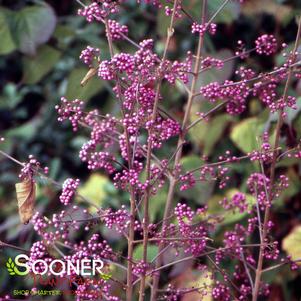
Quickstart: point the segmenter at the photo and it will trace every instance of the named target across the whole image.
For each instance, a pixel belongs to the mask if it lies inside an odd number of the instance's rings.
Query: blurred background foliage
[[[78,58],[82,49],[89,45],[100,48],[102,60],[109,57],[103,25],[94,23],[88,25],[82,17],[75,16],[79,5],[75,0],[47,1],[1,0],[0,8],[0,136],[5,137],[5,142],[0,144],[0,149],[24,163],[31,153],[50,169],[50,177],[61,183],[68,177],[80,178],[82,182],[80,192],[98,205],[117,208],[129,202],[127,194],[116,191],[109,178],[100,172],[90,174],[78,158],[80,147],[87,140],[89,132],[82,130],[75,134],[68,123],[58,123],[54,107],[62,96],[72,99],[77,98],[85,100],[87,109],[97,108],[104,112],[118,113],[118,108],[109,85],[94,77],[84,88],[79,85],[87,70]],[[232,56],[237,40],[243,40],[248,48],[254,47],[254,38],[265,33],[275,34],[280,42],[290,44],[294,42],[296,31],[295,16],[301,13],[301,1],[269,0],[247,0],[243,6],[232,0],[217,18],[218,30],[216,35],[205,40],[205,51],[214,57],[225,58]],[[227,150],[239,156],[257,147],[257,138],[264,129],[273,131],[276,116],[270,116],[258,100],[251,97],[246,111],[240,117],[230,117],[222,111],[216,113],[208,123],[201,123],[190,133],[190,142],[184,147],[183,167],[188,170],[201,164],[200,155],[207,155],[212,162]],[[285,241],[283,246],[291,255],[300,258],[301,240],[300,161],[286,159],[279,164],[279,170],[287,174],[291,181],[290,187],[277,201],[273,214],[276,240]],[[27,248],[37,239],[31,225],[20,225],[14,187],[21,167],[0,156],[0,240]],[[137,42],[150,37],[156,41],[155,48],[160,55],[163,50],[168,19],[163,12],[143,3],[138,5],[135,0],[127,0],[123,6],[118,21],[129,26],[130,37]],[[193,208],[207,203],[212,214],[222,213],[218,201],[224,196],[233,194],[237,190],[246,191],[245,180],[251,172],[258,171],[258,165],[243,161],[231,169],[232,178],[229,187],[223,191],[218,190],[214,182],[201,183],[191,190],[177,193],[177,199],[186,202]],[[244,61],[236,60],[229,61],[222,70],[209,70],[200,77],[199,86],[215,81],[222,81],[235,78],[234,70],[241,65],[249,66],[258,71],[270,70],[275,64],[280,65],[283,61],[282,55],[266,58],[252,55]],[[289,272],[288,268],[283,268],[266,276],[274,286],[269,300],[301,300],[300,274]],[[189,19],[176,21],[176,33],[169,50],[169,58],[183,59],[188,50],[194,49],[196,39],[189,32]],[[289,92],[298,97],[299,110],[290,113],[283,130],[283,147],[295,146],[301,137],[301,80]],[[37,210],[51,214],[60,209],[58,198],[59,190],[45,179],[38,178]],[[183,117],[182,107],[185,101],[185,91],[179,86],[175,89],[163,84],[164,107],[179,120]],[[172,268],[164,276],[175,284],[183,286],[192,281],[199,281],[190,262]],[[24,283],[9,284],[11,279],[4,267],[4,260],[17,253],[12,250],[0,250],[0,293],[9,293],[11,289],[24,288]],[[151,201],[151,221],[158,221],[163,215],[162,211],[168,188],[164,187]],[[114,245],[114,249],[125,254],[126,246],[117,233],[97,227],[102,231],[102,235]],[[194,19],[199,19],[201,0],[183,0],[183,5]],[[224,230],[236,221],[244,222],[245,214],[227,214],[222,224]],[[195,119],[195,112],[211,109],[209,104],[197,100],[193,106],[191,119]],[[125,42],[117,42],[116,50],[133,52],[136,48]],[[175,141],[171,141],[160,150],[158,155],[169,156]],[[216,11],[223,0],[209,0],[209,15]],[[135,259],[141,258],[142,250],[140,245],[135,249]],[[152,246],[149,253],[150,259],[156,256],[157,248]],[[87,234],[83,230],[75,239],[85,238]],[[221,240],[221,232],[216,231],[216,238]],[[234,263],[228,262],[227,267],[231,269]],[[187,300],[197,300],[191,295]],[[250,202],[255,201],[249,196]]]

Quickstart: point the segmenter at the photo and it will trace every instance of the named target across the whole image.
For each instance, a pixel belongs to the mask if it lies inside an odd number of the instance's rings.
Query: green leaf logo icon
[[[8,271],[10,275],[24,275],[24,273],[20,272],[17,268],[15,262],[10,258],[9,258],[6,263],[6,266]]]
[[[8,271],[10,275],[16,275],[16,272],[14,268],[15,268],[15,264],[12,260],[10,257],[6,263],[6,266]]]

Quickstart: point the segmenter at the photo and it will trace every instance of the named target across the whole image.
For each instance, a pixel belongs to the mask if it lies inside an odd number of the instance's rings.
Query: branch
[[[150,183],[151,175],[150,169],[151,165],[152,143],[151,137],[152,131],[152,126],[149,130],[148,137],[147,153],[146,162],[146,182],[148,183],[144,197],[144,207],[143,230],[143,262],[147,262],[148,231],[149,223],[149,203],[151,187]],[[172,16],[171,17],[170,24],[167,30],[167,37],[161,64],[163,67],[167,57],[167,53],[172,36],[173,36],[174,30],[173,26],[174,26],[175,17],[178,4],[178,0],[174,1]],[[153,124],[157,117],[158,105],[160,95],[160,91],[162,83],[163,78],[160,78],[157,84],[151,120]],[[145,296],[145,284],[146,278],[144,274],[141,280],[139,292],[139,301],[143,301]]]
[[[269,200],[270,204],[272,200],[272,190],[274,185],[275,179],[275,174],[278,152],[277,150],[279,146],[280,137],[280,133],[282,126],[284,122],[284,118],[283,115],[284,109],[281,109],[278,114],[278,119],[276,129],[276,133],[274,143],[274,147],[273,160],[271,164],[270,173],[270,179]],[[258,261],[255,279],[255,283],[254,288],[252,294],[252,301],[257,301],[259,293],[262,271],[264,255],[264,247],[261,247],[259,252]],[[262,239],[261,243],[265,241],[267,237],[268,231],[268,223],[270,216],[270,206],[266,206],[262,232]],[[301,30],[301,16],[298,22],[298,29],[295,42],[294,48],[292,54],[292,63],[294,64],[296,60],[297,56],[297,51],[299,43]],[[291,65],[289,68],[288,75],[283,94],[283,99],[286,103],[288,96],[288,91],[291,83],[292,77],[292,72],[293,70]]]

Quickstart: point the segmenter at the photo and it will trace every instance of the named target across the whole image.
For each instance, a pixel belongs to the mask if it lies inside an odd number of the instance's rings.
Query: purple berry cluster
[[[90,46],[87,46],[81,53],[79,58],[83,61],[83,63],[91,67],[94,59],[96,57],[100,54],[100,50],[98,48],[94,48]]]
[[[60,197],[60,202],[66,205],[70,204],[70,203],[72,199],[75,194],[76,190],[78,187],[80,183],[80,180],[78,179],[75,180],[70,178],[68,179],[66,179],[62,186],[63,189],[61,194]]]
[[[65,97],[61,97],[61,105],[56,105],[55,107],[59,115],[58,120],[59,121],[61,122],[68,119],[71,123],[72,125],[73,131],[77,131],[78,129],[78,124],[80,120],[84,114],[83,112],[83,108],[84,102],[80,100],[76,99],[72,101],[68,101]]]
[[[49,170],[48,167],[41,168],[41,164],[33,155],[29,155],[28,158],[28,162],[23,164],[23,169],[22,167],[21,171],[19,175],[19,178],[23,180],[27,180],[29,179],[33,181],[33,176],[39,173],[40,172],[42,172],[47,175]]]
[[[112,14],[116,13],[118,10],[118,5],[120,1],[112,0],[103,0],[99,1],[95,1],[93,2],[89,5],[82,9],[78,9],[78,15],[85,17],[88,22],[90,23],[95,20],[96,21],[102,21],[104,17],[105,18]]]
[[[256,39],[255,43],[256,45],[256,52],[261,55],[266,55],[268,56],[275,53],[277,50],[278,46],[276,38],[272,35],[270,35],[264,34]]]
[[[217,25],[214,23],[207,24],[209,23],[201,24],[193,23],[192,26],[192,33],[197,33],[203,36],[207,30],[211,35],[213,35],[215,34],[217,29]]]
[[[122,25],[117,22],[118,21],[113,20],[109,20],[108,22],[109,26],[110,34],[113,40],[122,40],[124,35],[127,36],[128,34],[128,28],[126,25]]]

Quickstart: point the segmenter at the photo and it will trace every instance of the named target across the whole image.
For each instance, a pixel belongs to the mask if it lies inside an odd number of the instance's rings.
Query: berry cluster
[[[256,52],[261,55],[263,54],[268,56],[269,55],[274,54],[277,50],[278,46],[276,38],[272,35],[269,35],[265,34],[257,38],[256,42],[255,40],[256,48]]]
[[[117,22],[118,21],[112,20],[110,20],[108,21],[110,34],[113,40],[119,40],[123,39],[123,36],[128,34],[128,28],[126,25],[122,25]]]
[[[78,15],[85,17],[88,22],[90,23],[95,20],[97,21],[101,21],[105,18],[112,14],[116,13],[118,10],[118,5],[120,1],[118,0],[100,0],[102,1],[97,1],[93,2],[89,5],[82,9],[78,9]]]
[[[207,31],[212,35],[214,35],[215,34],[217,29],[217,25],[214,23],[207,24],[209,23],[202,24],[194,23],[192,25],[192,33],[199,33],[202,37]]]
[[[75,194],[76,190],[78,187],[80,183],[80,180],[78,179],[75,180],[70,178],[68,179],[66,179],[62,186],[63,189],[61,194],[59,198],[61,203],[65,204],[63,205],[68,205],[72,199]]]
[[[93,63],[94,58],[100,54],[100,50],[98,48],[94,48],[90,46],[87,46],[81,53],[79,58],[87,65],[90,67],[92,66],[92,61]]]
[[[80,100],[76,99],[72,101],[68,101],[65,97],[61,97],[61,105],[56,105],[55,107],[59,115],[58,120],[58,121],[62,122],[68,118],[72,125],[73,131],[77,131],[78,129],[78,124],[80,120],[83,116],[84,115],[83,110],[83,108],[84,102]]]

